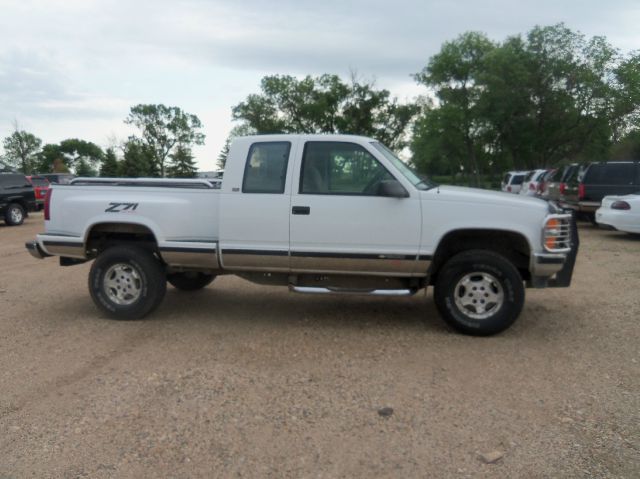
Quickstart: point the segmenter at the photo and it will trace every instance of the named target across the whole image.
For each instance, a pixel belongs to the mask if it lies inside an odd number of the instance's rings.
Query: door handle
[[[295,215],[309,215],[310,213],[310,207],[308,206],[293,206],[292,209],[292,214]]]

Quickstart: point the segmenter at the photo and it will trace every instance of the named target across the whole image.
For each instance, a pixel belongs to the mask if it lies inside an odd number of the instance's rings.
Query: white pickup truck
[[[578,247],[577,230],[572,216],[541,200],[476,189],[435,185],[415,174],[385,146],[370,138],[342,135],[271,135],[238,138],[231,145],[223,181],[158,179],[80,178],[67,185],[51,185],[45,204],[45,231],[25,246],[37,258],[58,255],[62,266],[93,260],[89,281],[90,294],[98,307],[116,319],[140,319],[159,305],[165,294],[167,281],[180,290],[191,291],[205,287],[219,274],[235,274],[252,282],[287,286],[296,293],[350,293],[393,296],[410,295],[433,284],[435,302],[443,318],[458,331],[475,335],[490,335],[504,330],[516,320],[524,304],[524,287],[569,286]]]

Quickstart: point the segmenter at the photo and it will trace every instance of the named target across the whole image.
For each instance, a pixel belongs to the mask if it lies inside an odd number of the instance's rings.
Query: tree
[[[484,34],[476,32],[466,32],[453,41],[445,43],[438,54],[431,58],[427,66],[419,73],[415,75],[417,81],[434,90],[439,104],[437,116],[430,112],[431,119],[420,122],[419,125],[426,126],[431,125],[447,134],[448,153],[456,156],[449,157],[472,173],[476,184],[481,168],[478,158],[483,148],[483,138],[486,134],[486,126],[480,113],[480,100],[484,89],[478,81],[479,74],[483,69],[485,56],[496,47]],[[432,136],[432,132],[417,132],[418,136],[427,139]]]
[[[406,144],[406,129],[418,110],[414,104],[400,104],[396,98],[392,98],[389,91],[375,89],[373,83],[360,83],[354,76],[349,83],[345,83],[336,75],[325,74],[318,77],[307,76],[301,79],[286,75],[265,76],[261,82],[262,94],[252,94],[232,109],[233,119],[242,121],[244,126],[251,127],[257,134],[280,133],[337,133],[373,136],[393,148],[400,149]]]
[[[203,144],[205,136],[199,130],[203,127],[197,116],[187,113],[176,107],[170,107],[160,104],[140,104],[131,108],[129,116],[125,119],[125,123],[134,125],[141,130],[141,141],[150,148],[153,153],[153,158],[161,177],[165,176],[166,162],[169,156],[179,144],[187,147]]]
[[[34,135],[28,132],[19,129],[16,123],[14,132],[3,140],[3,145],[5,153],[3,159],[10,166],[18,169],[23,173],[27,175],[35,172],[37,164],[37,153],[39,152],[42,141]]]
[[[119,174],[119,163],[117,158],[115,152],[114,148],[108,147],[105,153],[104,159],[101,166],[99,174],[102,177],[117,177]]]
[[[54,171],[54,164],[57,162],[62,164],[64,156],[58,144],[45,144],[37,155],[36,166],[36,171],[43,173],[48,173]]]
[[[167,169],[168,174],[170,177],[183,178],[194,178],[197,173],[197,168],[191,151],[187,146],[179,144],[170,156],[170,163]]]
[[[153,177],[158,176],[159,171],[155,162],[155,152],[151,147],[134,137],[130,137],[124,145],[124,157],[119,166],[119,176],[128,177]]]
[[[610,160],[640,160],[640,130],[635,130],[630,132],[623,138],[612,146],[610,154]]]
[[[93,177],[97,176],[97,172],[87,160],[81,157],[76,164],[75,171],[76,175],[83,177]]]
[[[553,166],[562,161],[574,160],[585,161],[606,159],[611,144],[640,126],[640,54],[622,55],[602,37],[588,38],[559,24],[545,27],[535,27],[524,36],[516,35],[499,44],[492,43],[481,34],[465,33],[452,42],[446,42],[416,79],[434,92],[436,103],[425,110],[415,124],[412,146],[414,161],[421,169],[448,161],[480,173],[505,168],[529,169]]]
[[[79,176],[78,168],[82,173],[88,173],[93,172],[93,177],[96,174],[95,169],[104,156],[102,149],[94,143],[78,139],[67,139],[60,142],[60,150],[67,166],[75,169]]]

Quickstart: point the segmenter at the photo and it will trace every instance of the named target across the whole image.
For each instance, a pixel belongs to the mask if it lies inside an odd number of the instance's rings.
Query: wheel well
[[[435,284],[439,270],[449,258],[465,250],[480,249],[492,251],[502,255],[516,266],[524,280],[530,279],[529,265],[530,255],[530,247],[525,237],[518,233],[509,231],[473,229],[475,230],[457,230],[446,234],[441,240],[436,250],[430,270],[429,284]]]
[[[117,244],[130,243],[135,243],[135,245],[141,247],[157,252],[158,248],[156,237],[149,228],[145,226],[137,224],[121,223],[101,223],[93,226],[87,235],[86,246],[90,256],[96,256],[107,248]]]

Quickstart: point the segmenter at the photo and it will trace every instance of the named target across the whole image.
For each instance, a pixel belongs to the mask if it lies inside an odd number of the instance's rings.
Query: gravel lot
[[[89,265],[60,268],[55,257],[40,262],[27,254],[23,244],[43,229],[42,214],[33,214],[22,227],[0,227],[0,477],[275,477],[640,477],[640,239],[620,233],[601,231],[581,224],[581,249],[571,289],[528,290],[525,310],[516,325],[498,337],[475,338],[458,335],[445,328],[429,295],[410,298],[316,297],[289,294],[284,288],[260,287],[231,276],[218,278],[213,285],[198,293],[182,293],[170,287],[162,305],[147,321],[119,322],[103,318],[93,306],[86,285]],[[481,454],[495,453],[504,456],[487,465]],[[382,407],[394,408],[390,417],[378,414]]]

